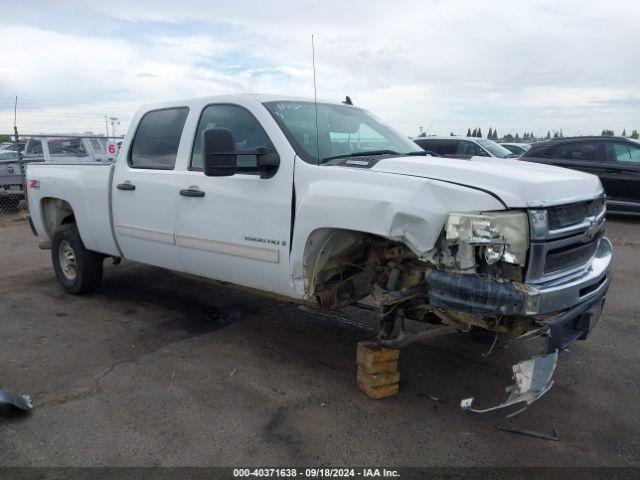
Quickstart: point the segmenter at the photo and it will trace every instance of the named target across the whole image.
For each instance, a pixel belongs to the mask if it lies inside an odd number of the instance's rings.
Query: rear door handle
[[[127,191],[132,191],[136,189],[135,185],[134,185],[130,183],[121,183],[117,185],[117,189]]]
[[[200,190],[194,189],[184,189],[179,192],[181,196],[190,197],[203,197],[205,196],[205,192]]]

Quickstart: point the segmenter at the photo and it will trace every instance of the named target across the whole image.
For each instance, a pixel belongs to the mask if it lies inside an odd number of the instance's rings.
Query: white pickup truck
[[[333,309],[363,301],[376,304],[380,317],[379,342],[398,347],[421,335],[404,332],[404,319],[416,320],[452,331],[479,328],[512,338],[528,338],[538,335],[548,338],[548,353],[514,366],[515,385],[507,402],[493,408],[474,411],[468,398],[461,406],[478,413],[497,410],[518,411],[549,390],[558,352],[574,340],[585,338],[598,319],[609,284],[612,245],[604,235],[605,209],[602,186],[596,176],[545,165],[493,158],[435,158],[364,110],[350,105],[259,95],[236,95],[203,98],[145,106],[134,117],[115,164],[30,164],[27,170],[28,199],[33,229],[43,248],[51,248],[56,277],[66,291],[77,295],[94,289],[100,284],[103,258],[122,258],[274,293],[321,308]]]

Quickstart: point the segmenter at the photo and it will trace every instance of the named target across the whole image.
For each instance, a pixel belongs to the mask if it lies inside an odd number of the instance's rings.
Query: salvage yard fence
[[[64,163],[105,163],[114,162],[118,155],[123,136],[56,134],[42,134],[24,135],[16,133],[0,134],[0,138],[12,140],[0,142],[0,232],[5,229],[24,221],[28,213],[28,206],[25,192],[29,187],[26,183],[26,174],[30,165],[42,162],[54,165]]]

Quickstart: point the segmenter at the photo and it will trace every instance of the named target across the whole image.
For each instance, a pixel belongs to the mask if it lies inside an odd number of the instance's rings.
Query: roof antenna
[[[344,101],[342,102],[343,104],[352,106],[353,105],[352,101],[348,95],[347,95]]]
[[[316,77],[315,58],[314,35],[311,35],[312,53],[313,79],[314,89],[314,100],[315,114],[316,134],[316,138],[317,156],[318,166],[320,163],[319,137],[318,122],[318,115],[317,98]]]

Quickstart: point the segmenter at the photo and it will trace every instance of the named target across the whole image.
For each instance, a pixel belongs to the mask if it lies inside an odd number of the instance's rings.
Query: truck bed
[[[44,224],[42,211],[46,208],[47,198],[52,197],[66,201],[73,209],[81,238],[86,248],[98,252],[114,256],[120,255],[113,233],[110,200],[112,178],[114,165],[109,163],[36,163],[27,165],[26,171],[29,206],[34,226],[41,240],[50,240],[52,234],[51,227]]]

